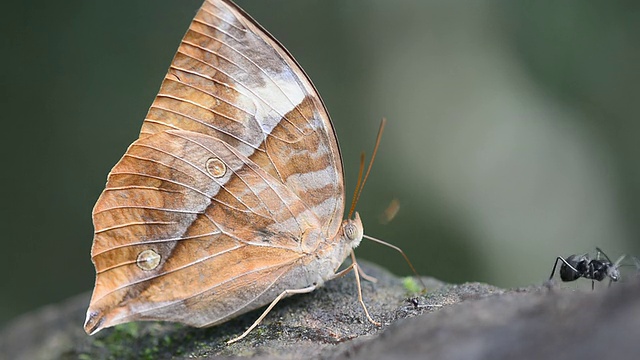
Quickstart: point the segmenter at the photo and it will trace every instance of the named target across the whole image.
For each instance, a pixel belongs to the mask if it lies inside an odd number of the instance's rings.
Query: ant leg
[[[558,256],[555,261],[554,266],[552,270],[552,272],[549,278],[549,282],[553,277],[555,273],[557,267],[558,261],[561,261],[574,272],[579,273],[579,271],[565,260],[563,257],[559,256]]]
[[[549,281],[552,280],[553,277],[555,273],[558,261],[559,260],[565,260],[560,257],[557,257],[556,262],[555,260],[554,265],[552,271],[552,272],[549,278]]]
[[[608,256],[598,247],[596,247],[597,253],[596,259],[599,260],[599,256],[602,255],[603,255],[606,260],[610,263],[612,263]]]

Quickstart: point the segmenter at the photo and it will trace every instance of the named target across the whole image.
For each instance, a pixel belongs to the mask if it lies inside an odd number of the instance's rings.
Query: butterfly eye
[[[344,232],[346,236],[349,240],[355,240],[357,236],[357,229],[355,225],[348,223],[350,224],[345,225],[344,230]]]
[[[155,269],[160,263],[161,257],[158,253],[150,249],[148,249],[143,251],[139,254],[137,258],[136,263],[139,268],[143,270],[148,271]]]
[[[209,174],[215,178],[219,178],[225,175],[226,171],[226,165],[218,158],[209,158],[206,163],[206,168]]]

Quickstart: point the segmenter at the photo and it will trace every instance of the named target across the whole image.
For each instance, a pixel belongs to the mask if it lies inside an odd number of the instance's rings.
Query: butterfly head
[[[363,237],[363,226],[358,212],[355,212],[353,219],[347,219],[343,221],[342,226],[343,238],[350,244],[351,248],[356,248],[360,243]]]

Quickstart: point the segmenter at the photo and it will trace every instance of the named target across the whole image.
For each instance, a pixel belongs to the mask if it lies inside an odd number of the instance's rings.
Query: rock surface
[[[232,345],[225,345],[225,341],[242,333],[260,314],[262,310],[252,312],[224,324],[209,329],[196,329],[169,323],[131,323],[104,330],[90,338],[82,329],[89,293],[20,317],[0,332],[0,359],[211,359],[223,357],[250,357],[256,359],[499,359],[594,359],[598,358],[635,359],[640,357],[640,281],[637,277],[611,287],[601,286],[595,291],[579,291],[543,286],[506,290],[479,283],[452,285],[424,277],[428,292],[421,294],[411,293],[415,283],[398,278],[371,264],[363,263],[366,273],[379,279],[377,283],[363,282],[363,297],[373,318],[384,323],[380,328],[368,322],[357,300],[355,282],[352,275],[332,281],[311,294],[299,295],[283,300],[248,337]]]

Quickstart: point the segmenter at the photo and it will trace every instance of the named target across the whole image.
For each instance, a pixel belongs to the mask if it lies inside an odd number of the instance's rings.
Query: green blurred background
[[[555,256],[592,251],[599,245],[612,256],[640,253],[640,163],[640,116],[640,3],[587,1],[399,1],[379,0],[237,1],[290,50],[312,78],[330,110],[342,149],[349,192],[354,188],[360,151],[371,152],[380,118],[390,119],[374,169],[358,207],[367,233],[403,247],[421,273],[452,282],[483,281],[506,287],[541,283],[549,275]],[[40,306],[92,289],[94,272],[89,255],[92,238],[91,210],[112,167],[135,138],[179,42],[202,0],[38,1],[6,3],[2,13],[2,110],[3,124],[1,187],[3,194],[0,323]],[[409,272],[401,257],[389,249],[364,241],[357,253],[402,275]],[[394,197],[402,206],[396,220],[385,226],[377,219]]]

